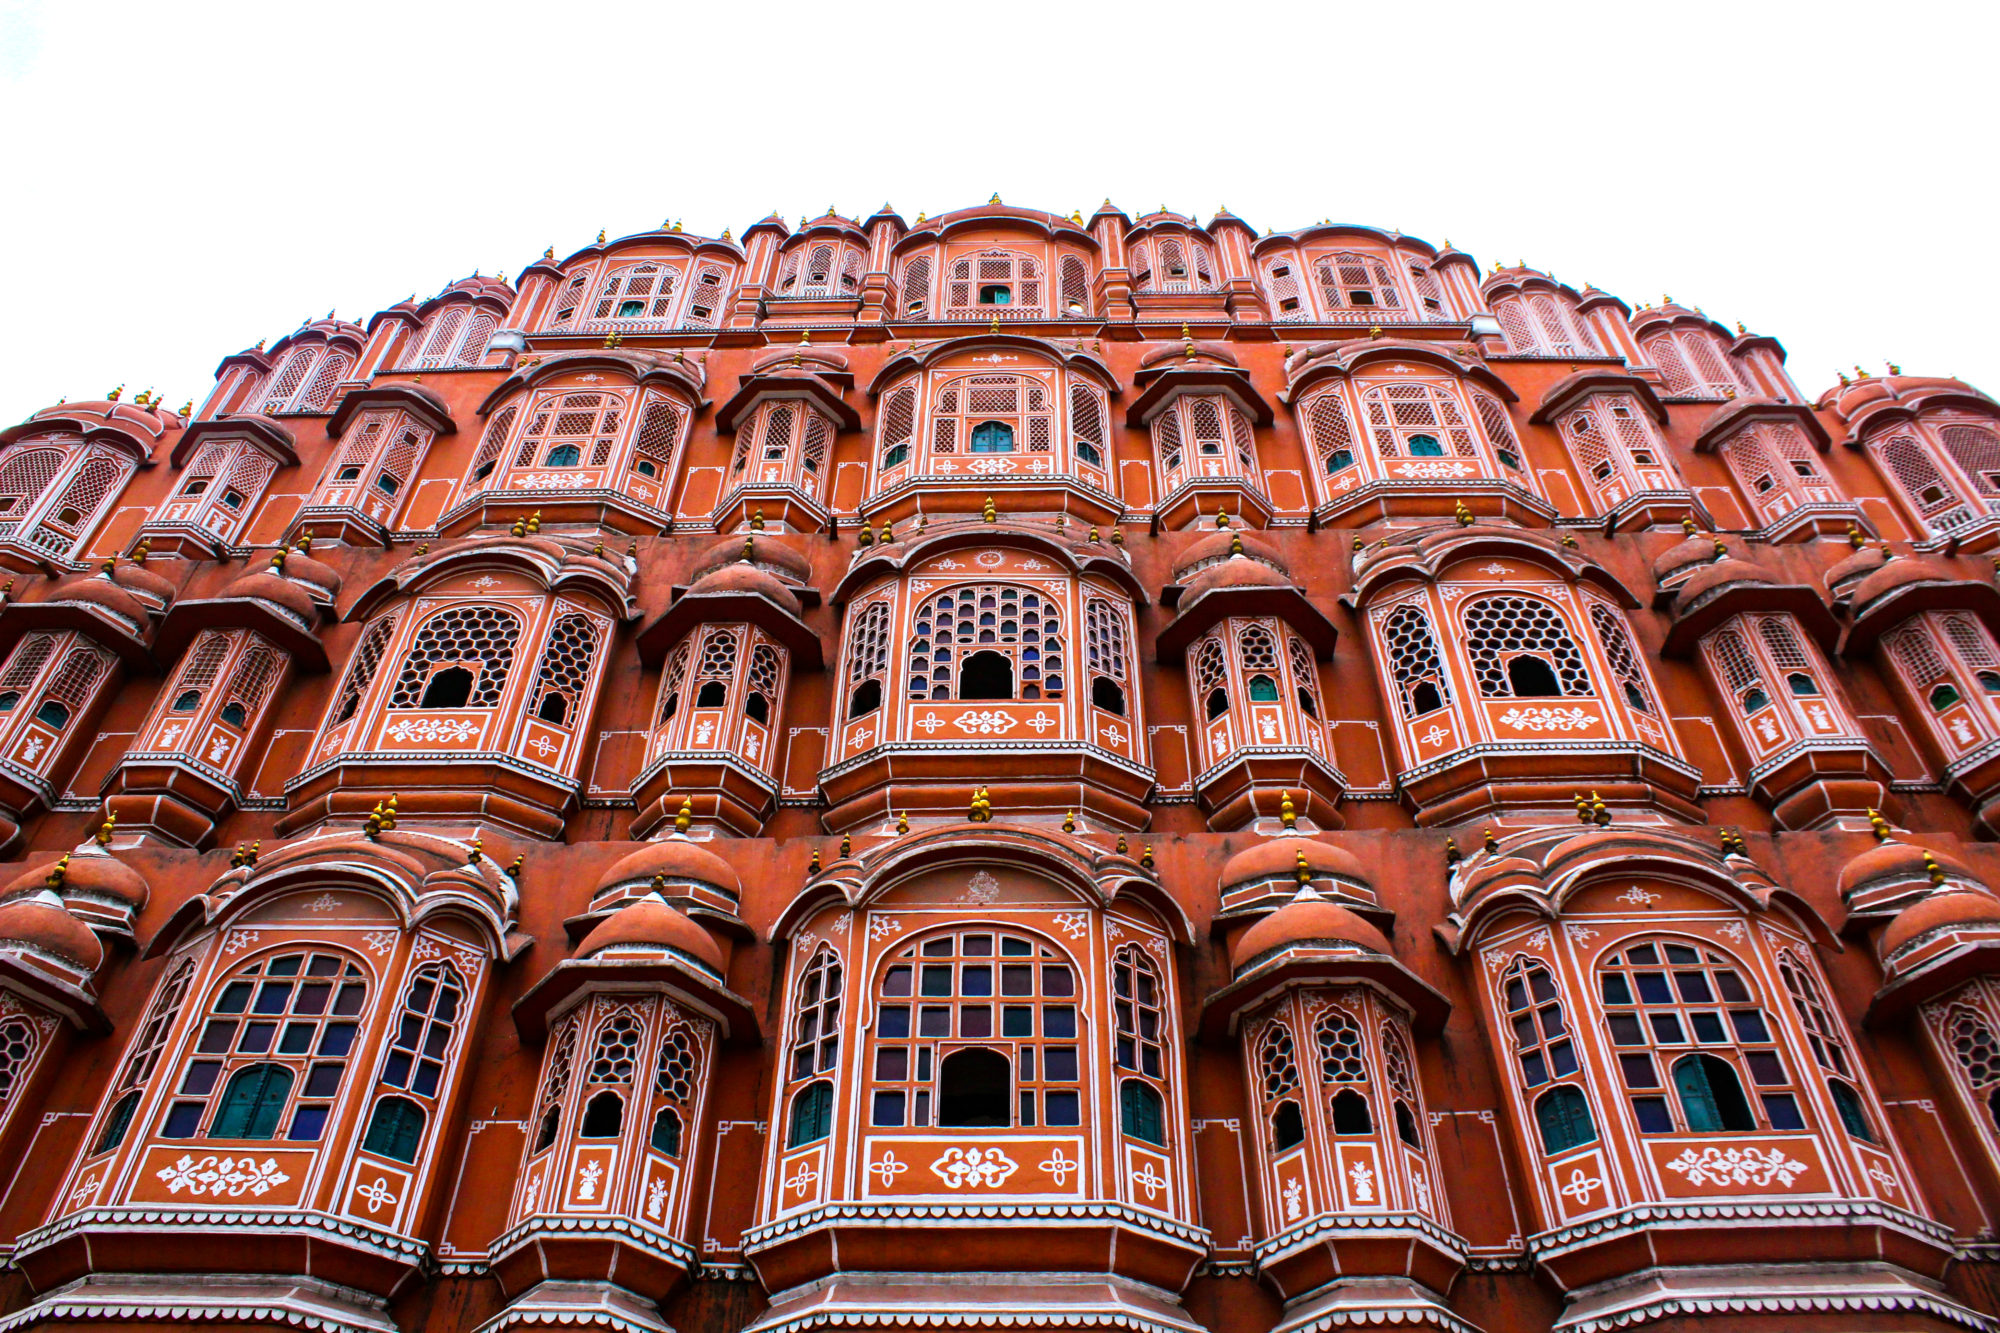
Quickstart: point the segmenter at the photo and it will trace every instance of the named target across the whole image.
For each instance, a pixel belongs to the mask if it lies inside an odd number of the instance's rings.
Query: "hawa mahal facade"
[[[346,320],[329,316],[222,359],[210,395],[176,413],[150,393],[51,405],[0,439],[0,1329],[602,1330],[631,1333],[1051,1327],[1136,1333],[1324,1333],[1342,1326],[1496,1333],[1638,1329],[1994,1330],[2000,1299],[2000,403],[1955,377],[1863,372],[1806,396],[1775,338],[1367,226],[1259,232],[1234,215],[1042,213],[993,202],[940,215],[768,219],[714,239],[663,226]]]

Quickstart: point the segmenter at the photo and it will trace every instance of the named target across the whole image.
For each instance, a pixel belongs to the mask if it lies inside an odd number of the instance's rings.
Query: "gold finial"
[[[389,797],[384,808],[384,816],[382,827],[384,831],[392,831],[396,826],[396,817],[398,801],[397,795],[392,793]]]
[[[1304,851],[1301,847],[1295,853],[1295,878],[1297,883],[1303,886],[1309,883],[1312,877],[1311,871]]]
[[[603,541],[599,540],[594,543],[592,553],[595,558],[603,559],[605,555]]]
[[[545,248],[543,259],[551,261],[554,259],[554,252],[552,244]]]
[[[596,243],[602,246],[606,241],[606,230],[601,228],[599,233],[597,234]]]
[[[989,327],[989,332],[995,334],[1000,333],[1000,320],[997,314],[991,317]]]
[[[1860,550],[1864,544],[1864,535],[1858,525],[1850,522],[1847,529],[1847,538],[1851,549]]]
[[[757,505],[753,509],[749,525],[752,532],[762,532],[765,527],[765,517],[761,505]]]
[[[990,493],[985,496],[982,508],[982,517],[985,522],[990,523],[997,522],[997,512],[993,497]]]
[[[852,853],[851,840],[849,834],[843,833],[839,847],[839,853],[842,860],[849,859]]]
[[[1454,516],[1459,526],[1469,526],[1475,521],[1475,517],[1462,500],[1457,500],[1455,503]]]
[[[1576,816],[1579,823],[1587,825],[1593,822],[1592,814],[1588,798],[1580,791],[1573,795]]]
[[[1929,850],[1925,850],[1922,855],[1922,861],[1927,873],[1930,884],[1934,887],[1941,887],[1946,881],[1946,871],[1935,859]]]
[[[1490,854],[1498,852],[1498,841],[1494,830],[1490,825],[1485,827],[1483,831],[1482,842],[1485,851]]]
[[[864,521],[860,524],[857,536],[857,545],[861,547],[871,547],[874,543],[874,530]]]
[[[1747,856],[1747,849],[1739,829],[1734,826],[1723,826],[1719,831],[1719,840],[1726,855]]]
[[[1066,534],[1067,521],[1067,517],[1066,513],[1060,511],[1056,514],[1054,526],[1058,534]]]
[[[1857,363],[1854,368],[1857,380],[1865,380],[1871,377],[1868,372]]]
[[[1901,368],[1896,362],[1884,360],[1889,372],[1892,376],[1901,376],[1902,372]]]
[[[414,549],[414,555],[419,557],[424,556],[428,551],[431,544],[427,542],[422,542]]]
[[[1463,854],[1456,843],[1455,837],[1448,835],[1445,848],[1445,858],[1448,866],[1456,866],[1463,858]]]
[[[1094,526],[1089,529],[1086,540],[1090,543],[1095,544],[1101,543],[1101,536],[1098,528]]]
[[[816,875],[820,873],[822,868],[819,848],[815,847],[812,850],[808,870],[809,875]]]
[[[1126,835],[1120,834],[1116,843],[1116,849],[1117,853],[1123,855],[1128,854],[1128,845]]]
[[[1143,868],[1152,869],[1155,865],[1152,845],[1148,843],[1143,849],[1140,859],[1140,863]]]
[[[617,349],[622,343],[622,335],[615,329],[608,333],[603,342],[603,347],[607,349]]]
[[[993,205],[1001,203],[1001,196],[996,190],[992,195],[989,201],[989,205]]]
[[[1230,525],[1228,516],[1218,498],[1218,509],[1215,516],[1215,526],[1219,529],[1228,529]]]
[[[122,383],[106,393],[106,401],[115,402],[119,401],[125,386]]]
[[[1697,525],[1692,517],[1684,517],[1681,521],[1681,525],[1685,536],[1692,537],[1697,533]]]
[[[288,553],[288,548],[281,546],[274,550],[269,562],[272,572],[282,575]]]
[[[877,538],[879,544],[889,544],[894,540],[891,522],[885,518],[878,533]]]
[[[1564,547],[1572,549],[1578,548],[1580,544],[1574,535],[1566,532],[1561,539],[1561,543]]]
[[[1122,547],[1125,543],[1125,539],[1121,528],[1117,527],[1113,527],[1110,539],[1111,543],[1115,546]]]
[[[1892,830],[1888,822],[1878,809],[1870,808],[1866,813],[1874,835],[1879,843],[1886,843],[1892,840]]]
[[[367,817],[363,828],[364,836],[371,841],[377,840],[385,822],[386,816],[381,802],[377,802]]]
[[[239,843],[237,847],[233,852],[229,863],[231,868],[240,868],[245,864],[246,844]]]
[[[101,847],[108,847],[112,841],[117,822],[117,816],[115,812],[107,811],[105,818],[94,836],[96,843]]]
[[[676,834],[686,835],[692,825],[692,805],[691,798],[684,798],[683,803],[674,818],[674,826]]]
[[[45,886],[51,890],[58,891],[63,887],[68,866],[72,855],[66,852],[52,866],[45,879]]]
[[[810,346],[810,329],[804,329],[801,334],[800,345],[805,346]]]
[[[1729,553],[1726,545],[1724,541],[1719,538],[1713,543],[1714,558],[1718,561],[1727,557]]]
[[[510,535],[516,538],[521,538],[526,536],[527,532],[525,519],[517,519],[510,528]]]
[[[741,563],[754,563],[755,549],[753,537],[746,535],[741,559]]]
[[[664,897],[668,886],[664,873],[654,874],[648,886],[649,890]]]
[[[302,554],[310,555],[314,534],[311,528],[305,528],[295,540],[294,547]],[[147,544],[142,542],[142,546]]]
[[[526,522],[526,532],[531,535],[539,532],[542,520],[539,508],[531,513]]]
[[[1290,792],[1286,790],[1281,795],[1280,816],[1283,827],[1289,830],[1296,828],[1297,822],[1296,808]]]
[[[1383,328],[1379,325],[1371,325],[1368,336],[1372,339],[1380,339],[1383,335]]]
[[[1609,809],[1602,799],[1597,791],[1593,790],[1590,797],[1592,818],[1591,822],[1601,827],[1611,824],[1611,815]]]
[[[1066,812],[1062,827],[1064,832],[1070,834],[1074,834],[1076,830],[1075,810],[1071,810]]]
[[[1358,553],[1364,549],[1365,545],[1363,538],[1358,534],[1353,537],[1351,546],[1353,552]]]
[[[184,405],[179,414],[182,418],[187,418],[191,417],[193,408],[191,397]]]
[[[468,865],[479,865],[483,859],[483,843],[479,832],[475,830],[468,847]]]
[[[506,874],[518,885],[522,878],[524,867],[525,855],[521,854],[507,867]]]
[[[906,811],[899,812],[897,820],[896,830],[899,835],[908,834],[910,827]]]

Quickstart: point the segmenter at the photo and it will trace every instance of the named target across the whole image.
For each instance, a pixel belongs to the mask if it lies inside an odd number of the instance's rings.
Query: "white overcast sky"
[[[1382,225],[1601,286],[1635,303],[1664,294],[1782,339],[1801,388],[1814,395],[1852,363],[1963,376],[2000,396],[2000,268],[1992,251],[2000,201],[1995,4],[1633,4],[1036,3],[873,6],[855,3],[423,4],[123,4],[0,0],[0,251],[12,262],[0,325],[0,422],[120,384],[199,401],[221,356],[332,309],[355,318],[478,269],[515,273],[551,243],[559,252],[679,217],[690,231],[741,230],[764,212],[944,211],[1000,194],[1009,203],[1089,213],[1106,195],[1131,212],[1165,205],[1206,219],[1221,202],[1259,228],[1289,229],[1323,217]]]

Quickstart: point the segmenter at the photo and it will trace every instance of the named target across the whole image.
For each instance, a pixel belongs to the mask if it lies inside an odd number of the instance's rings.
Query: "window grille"
[[[1243,630],[1238,641],[1239,662],[1244,672],[1261,671],[1275,672],[1278,668],[1278,661],[1274,639],[1269,631],[1261,625],[1250,625]]]
[[[290,350],[286,359],[273,374],[260,410],[267,415],[284,411],[312,368],[320,349],[310,346],[301,346]]]
[[[978,653],[998,653],[1012,664],[1015,699],[1061,699],[1065,686],[1060,610],[1040,592],[1007,585],[970,585],[940,594],[918,609],[911,648],[909,693],[912,699],[950,700],[958,697],[965,660]]]
[[[777,700],[782,677],[782,660],[777,650],[769,644],[759,643],[752,650],[747,680],[750,691],[763,695],[769,705]]]
[[[1155,417],[1153,423],[1155,443],[1160,455],[1163,470],[1171,477],[1177,476],[1181,471],[1183,460],[1183,444],[1178,405],[1174,403]]]
[[[1983,626],[1958,615],[1951,615],[1944,618],[1943,625],[1950,644],[1967,664],[1976,668],[2000,666],[1991,635]]]
[[[886,675],[888,667],[890,606],[884,601],[878,601],[865,606],[856,617],[850,633],[848,659],[848,685],[850,689],[868,679],[880,679]]]
[[[1373,257],[1347,252],[1318,259],[1314,267],[1325,307],[1329,311],[1345,308],[1377,308],[1400,310],[1403,304],[1388,265]]]
[[[1953,1058],[1975,1103],[1983,1106],[1994,1129],[2000,1130],[2000,1041],[1984,1017],[1964,1005],[1954,1005],[1947,1013],[1941,1028],[1944,1046]]]
[[[659,321],[669,317],[675,284],[679,275],[679,268],[651,263],[644,263],[611,271],[602,282],[592,315],[593,322]]]
[[[1369,1082],[1368,1064],[1365,1055],[1361,1028],[1352,1015],[1338,1006],[1330,1006],[1322,1013],[1315,1026],[1315,1039],[1320,1052],[1320,1062],[1323,1081],[1330,1084],[1352,1084]]]
[[[1627,702],[1639,711],[1652,715],[1658,711],[1638,654],[1622,617],[1610,607],[1593,601],[1589,605],[1589,614],[1600,643],[1615,675],[1621,683]]]
[[[838,1060],[843,989],[843,969],[839,957],[823,946],[803,971],[796,991],[791,1052],[788,1064],[788,1079],[795,1081],[834,1071]]]
[[[465,334],[460,341],[453,364],[463,366],[477,366],[484,361],[492,334],[497,326],[494,317],[482,312],[474,315],[468,322]]]
[[[930,317],[932,260],[929,256],[919,256],[909,261],[903,268],[900,289],[904,317],[910,319],[926,319]]]
[[[1362,395],[1371,433],[1381,458],[1454,456],[1468,458],[1478,457],[1471,431],[1455,396],[1441,386],[1413,383],[1401,383],[1373,387]]]
[[[121,1088],[138,1089],[150,1081],[170,1034],[173,1023],[178,1017],[194,971],[192,959],[180,963],[161,986],[125,1060],[119,1084]]]
[[[451,307],[439,313],[421,339],[413,337],[402,365],[403,369],[431,369],[448,364],[452,348],[463,324],[465,312],[462,307]]]
[[[1520,471],[1522,467],[1521,449],[1507,413],[1497,400],[1485,394],[1475,394],[1475,406],[1489,443],[1494,449],[1501,462],[1513,470]]]
[[[1525,315],[1518,299],[1510,299],[1498,303],[1494,312],[1507,337],[1510,352],[1528,353],[1542,350],[1540,337]]]
[[[30,542],[47,550],[65,555],[72,551],[111,493],[130,475],[131,467],[127,462],[106,452],[93,451],[86,454],[58,495],[28,535]]]
[[[1205,699],[1210,690],[1224,685],[1226,678],[1226,662],[1221,640],[1214,638],[1204,639],[1196,655],[1195,679],[1198,693]]]
[[[1128,945],[1115,955],[1112,971],[1114,1023],[1114,1065],[1120,1069],[1135,1071],[1153,1080],[1165,1079],[1165,993],[1158,971],[1137,945]]]
[[[916,390],[911,385],[894,390],[885,401],[881,413],[879,430],[882,466],[887,468],[906,461],[915,430]]]
[[[322,412],[326,410],[335,389],[344,377],[353,360],[347,353],[330,352],[323,357],[307,387],[289,410],[297,412]]]
[[[1431,269],[1422,263],[1412,261],[1407,265],[1422,308],[1442,318],[1446,315],[1442,291]]]
[[[1851,1076],[1851,1064],[1840,1028],[1816,979],[1788,950],[1779,959],[1778,968],[1796,1012],[1808,1035],[1808,1041],[1816,1061],[1824,1070],[1844,1076]]]
[[[35,679],[53,654],[57,641],[56,636],[45,633],[35,633],[24,636],[11,655],[4,674],[0,674],[0,688],[19,689],[25,687]]]
[[[687,311],[682,321],[684,326],[693,328],[714,327],[720,318],[724,296],[725,273],[720,267],[706,266],[700,271],[689,293]]]
[[[1086,603],[1086,629],[1088,665],[1092,672],[1109,675],[1120,681],[1126,680],[1127,641],[1123,619],[1108,601],[1094,597]]]
[[[692,642],[684,639],[674,651],[662,673],[659,714],[655,726],[664,726],[679,710],[686,672],[692,655]]]
[[[406,988],[397,1026],[392,1030],[379,1081],[384,1085],[432,1099],[438,1094],[443,1079],[446,1057],[450,1052],[466,988],[457,971],[447,964],[437,964],[417,970]]]
[[[540,1098],[542,1108],[557,1108],[567,1090],[573,1070],[581,1018],[577,1017],[565,1024],[553,1043]]]
[[[1885,638],[1884,643],[1892,659],[1897,665],[1907,682],[1921,693],[1934,683],[1950,680],[1951,674],[1933,643],[1930,635],[1922,626],[1913,624]]]
[[[700,1062],[695,1039],[685,1023],[676,1023],[663,1037],[657,1063],[654,1085],[655,1093],[681,1104],[692,1102]]]
[[[1092,309],[1086,268],[1081,258],[1071,255],[1062,257],[1059,267],[1061,314],[1073,316],[1087,316]]]
[[[1536,599],[1505,595],[1479,599],[1469,604],[1463,612],[1469,652],[1480,694],[1489,699],[1515,696],[1508,669],[1511,659],[1524,655],[1541,658],[1552,667],[1562,696],[1586,696],[1594,694],[1585,663],[1562,617],[1554,606]]]
[[[24,1019],[15,1017],[0,1023],[0,1108],[4,1108],[38,1044],[33,1027]]]
[[[596,1034],[587,1081],[593,1085],[628,1085],[633,1081],[639,1058],[639,1041],[642,1030],[638,1017],[628,1011],[622,1011],[606,1019]]]
[[[521,627],[520,619],[511,612],[492,606],[457,607],[430,618],[418,631],[405,659],[389,702],[390,709],[418,709],[427,684],[437,668],[453,666],[475,668],[472,689],[465,708],[488,708],[496,706],[504,689]]]
[[[1383,623],[1383,635],[1388,651],[1392,674],[1401,695],[1404,715],[1409,718],[1418,717],[1450,703],[1451,694],[1443,674],[1439,651],[1429,618],[1422,608],[1413,604],[1405,604],[1394,609]],[[1428,686],[1434,700],[1426,700],[1420,693],[1419,686]]]
[[[1933,533],[1944,533],[1971,521],[1972,513],[1955,487],[1948,484],[1921,444],[1910,435],[1898,435],[1876,441],[1872,447],[1878,459],[1909,503]]]
[[[467,487],[474,490],[492,473],[504,448],[518,412],[518,405],[511,404],[504,408],[489,421],[468,476]]]
[[[1096,391],[1087,385],[1077,382],[1070,389],[1071,429],[1076,456],[1082,461],[1098,467],[1104,466],[1105,448],[1104,409]]]
[[[539,667],[534,697],[537,714],[544,719],[573,726],[580,725],[583,713],[584,692],[599,644],[599,629],[587,616],[573,613],[562,617],[551,630]],[[547,700],[552,692],[563,701],[559,710],[553,709]]]
[[[0,517],[17,517],[27,512],[55,480],[61,471],[67,456],[62,450],[29,446],[8,450],[0,464]]]
[[[1317,720],[1324,716],[1321,706],[1318,672],[1312,654],[1303,641],[1295,637],[1288,637],[1287,647],[1296,687],[1299,693],[1302,709],[1308,717]]]
[[[1938,431],[1947,453],[1971,481],[1976,491],[1983,496],[2000,496],[2000,435],[1983,426],[1965,425],[1948,425]]]
[[[357,647],[337,698],[333,716],[333,723],[344,722],[353,716],[374,680],[381,661],[396,628],[396,618],[393,614],[374,621],[365,632]]]
[[[594,392],[573,392],[545,395],[535,404],[513,466],[571,467],[582,464],[584,448],[589,446],[594,466],[601,466],[609,457],[624,415],[625,401],[621,395]]]
[[[711,631],[703,643],[695,675],[696,682],[717,680],[727,683],[733,681],[737,665],[739,645],[737,633],[729,630]]]
[[[1298,1087],[1299,1079],[1294,1040],[1288,1026],[1281,1022],[1272,1022],[1266,1028],[1259,1045],[1258,1065],[1265,1099],[1276,1098]]]
[[[1310,439],[1324,471],[1329,474],[1340,472],[1354,463],[1354,441],[1347,411],[1338,389],[1318,395],[1307,405],[1304,414]]]
[[[976,255],[962,256],[951,264],[948,285],[948,317],[962,319],[1038,317],[1045,314],[1041,263],[1029,255],[1003,250],[989,250]],[[983,295],[997,287],[1009,293],[1003,303],[982,299]]]
[[[56,700],[68,705],[72,714],[79,712],[91,701],[99,684],[108,676],[113,660],[109,654],[83,644],[77,644],[69,653],[53,675],[45,692],[46,698]]]

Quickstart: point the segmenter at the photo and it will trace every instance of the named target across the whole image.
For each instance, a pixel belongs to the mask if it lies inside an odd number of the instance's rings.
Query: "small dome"
[[[1983,884],[1983,880],[1958,858],[1918,845],[1893,840],[1879,843],[1848,861],[1838,877],[1838,889],[1843,901],[1851,901],[1856,893],[1875,883],[1927,883],[1930,869],[1925,862],[1926,854],[1950,877],[1974,884]]]
[[[1240,973],[1263,956],[1293,945],[1329,941],[1345,942],[1385,956],[1394,957],[1393,947],[1379,929],[1349,909],[1326,899],[1308,888],[1301,891],[1291,903],[1250,926],[1234,944],[1230,958],[1232,973]]]
[[[1906,556],[1889,561],[1861,581],[1851,594],[1851,601],[1858,613],[1892,591],[1908,585],[1927,582],[1963,582],[1959,575],[1936,560],[1920,556]]]
[[[1212,532],[1191,544],[1181,555],[1176,566],[1175,580],[1184,582],[1202,569],[1232,557],[1234,541],[1240,538],[1244,555],[1254,561],[1260,561],[1288,573],[1286,566],[1273,548],[1260,539],[1237,530],[1220,530]]]
[[[315,622],[318,612],[311,595],[296,583],[264,569],[242,576],[226,587],[221,594],[222,599],[253,599],[272,603],[295,615],[301,623],[309,627]]]
[[[1218,588],[1233,587],[1260,587],[1291,588],[1295,586],[1289,575],[1257,560],[1233,557],[1203,569],[1186,582],[1183,597],[1183,605],[1202,593]]]
[[[728,593],[746,593],[762,596],[794,616],[800,615],[802,609],[800,599],[775,576],[751,564],[738,563],[724,566],[704,575],[689,587],[687,595],[698,595]]]
[[[1880,544],[1862,546],[1830,568],[1824,578],[1825,587],[1834,590],[1838,590],[1878,569],[1889,560],[1889,554]]]
[[[590,960],[613,948],[668,951],[692,959],[720,979],[725,963],[720,949],[707,932],[657,894],[650,893],[624,905],[596,925],[578,946],[577,959]]]
[[[1219,882],[1224,895],[1241,885],[1281,878],[1295,881],[1300,852],[1304,854],[1306,865],[1313,879],[1328,878],[1373,888],[1360,860],[1342,849],[1314,838],[1301,836],[1277,836],[1260,840],[1232,857],[1225,863]]]
[[[0,948],[15,947],[36,954],[50,955],[93,974],[103,961],[102,945],[91,930],[64,908],[56,893],[43,889],[34,893],[14,898],[0,904]]]
[[[128,905],[134,913],[144,908],[149,898],[149,885],[138,872],[113,855],[93,848],[71,854],[64,868],[62,894],[76,893],[110,899]],[[24,872],[0,891],[0,900],[44,889],[52,864]]]
[[[1771,584],[1773,580],[1765,570],[1741,560],[1726,558],[1706,565],[1687,578],[1678,591],[1681,607],[1691,606],[1704,595],[1734,584]]]
[[[1719,539],[1727,549],[1732,547],[1729,539],[1703,533],[1695,533],[1667,550],[1653,561],[1652,569],[1656,582],[1664,582],[1697,566],[1712,563],[1716,560],[1716,544]]]
[[[753,533],[745,536],[726,539],[708,547],[694,567],[695,579],[729,565],[747,563],[753,567],[762,568],[799,583],[807,583],[811,572],[810,563],[805,556],[787,544],[763,533]],[[743,561],[747,541],[751,558],[748,562]]]
[[[309,555],[294,549],[287,555],[282,577],[320,591],[328,602],[336,598],[342,586],[342,579],[331,567]]]
[[[600,877],[595,892],[599,894],[618,885],[635,882],[651,883],[656,877],[663,877],[668,884],[692,882],[713,886],[741,899],[742,885],[736,872],[726,861],[695,842],[679,835],[646,844],[616,862]]]
[[[112,581],[133,594],[163,605],[173,599],[177,588],[172,581],[150,570],[136,560],[120,560],[111,571]]]
[[[1915,941],[1936,930],[1956,926],[1989,926],[2000,930],[2000,900],[1988,894],[1969,891],[1956,891],[1930,894],[1909,906],[1894,919],[1884,932],[1879,944],[1880,956],[1887,960]]]
[[[52,591],[48,600],[54,602],[80,602],[97,606],[136,627],[147,625],[151,610],[148,604],[104,575],[99,574],[67,580]]]

